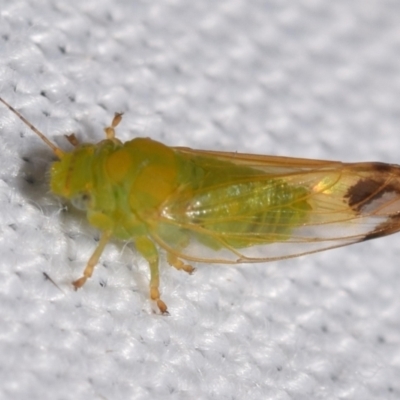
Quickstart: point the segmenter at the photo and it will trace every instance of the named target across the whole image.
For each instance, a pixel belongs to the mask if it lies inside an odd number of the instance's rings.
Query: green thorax
[[[146,138],[138,138],[123,144],[117,140],[105,140],[95,145],[91,144],[84,144],[67,154],[59,161],[54,163],[51,170],[51,189],[53,193],[69,200],[74,204],[82,205],[87,211],[88,218],[91,224],[102,230],[111,230],[114,236],[121,238],[130,238],[144,229],[143,221],[151,220],[158,207],[176,187],[176,167],[174,163],[175,158],[172,150],[166,146]]]

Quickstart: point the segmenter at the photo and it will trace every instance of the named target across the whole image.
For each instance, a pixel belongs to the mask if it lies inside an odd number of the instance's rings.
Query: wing
[[[174,147],[175,152],[189,157],[194,160],[201,158],[206,158],[212,160],[217,160],[222,162],[233,163],[239,166],[244,166],[264,171],[264,173],[269,175],[274,174],[279,174],[298,173],[302,171],[313,171],[321,169],[333,169],[342,167],[347,164],[337,161],[312,159],[276,156],[261,155],[231,152],[226,152],[206,150],[200,150],[183,147]]]
[[[181,258],[203,262],[234,263],[269,261],[303,255],[393,233],[400,229],[400,167],[379,163],[365,163],[347,164],[339,162],[195,150],[184,148],[175,148],[176,155],[182,159],[180,167],[184,172],[179,187],[164,203],[150,230],[153,238],[161,247]]]

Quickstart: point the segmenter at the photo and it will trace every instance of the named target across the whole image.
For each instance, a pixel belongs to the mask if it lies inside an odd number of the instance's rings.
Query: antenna
[[[34,126],[24,117],[15,109],[13,107],[0,97],[0,102],[1,102],[12,112],[21,120],[33,131],[51,148],[56,156],[60,159],[64,156],[65,153],[58,147],[54,144],[41,132]]]

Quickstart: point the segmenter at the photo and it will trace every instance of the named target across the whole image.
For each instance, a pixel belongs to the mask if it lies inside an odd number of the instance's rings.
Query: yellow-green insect
[[[105,129],[106,139],[96,144],[79,144],[73,135],[67,138],[76,147],[69,153],[57,147],[4,100],[0,98],[2,102],[38,135],[53,151],[59,160],[52,165],[50,184],[52,192],[85,209],[89,223],[101,230],[101,238],[81,277],[72,284],[79,289],[92,274],[104,248],[111,237],[134,241],[137,249],[150,265],[150,296],[163,314],[168,310],[159,296],[159,249],[166,251],[169,264],[190,273],[194,268],[181,260],[214,263],[244,263],[277,260],[316,252],[390,234],[400,230],[400,166],[380,163],[349,163],[196,150],[178,147],[170,147],[147,138],[139,138],[123,143],[115,137],[115,129],[121,120],[121,114],[116,114],[110,126]]]

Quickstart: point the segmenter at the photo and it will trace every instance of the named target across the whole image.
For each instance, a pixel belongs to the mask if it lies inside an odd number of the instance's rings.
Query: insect
[[[74,206],[86,210],[88,222],[101,231],[101,238],[81,277],[72,283],[76,289],[82,287],[91,275],[110,237],[134,241],[137,250],[148,262],[150,269],[150,295],[162,313],[167,313],[167,306],[161,298],[159,290],[159,249],[165,250],[170,266],[189,272],[193,271],[190,261],[209,263],[244,263],[276,260],[308,254],[390,234],[400,230],[400,166],[374,162],[352,163],[198,150],[180,147],[170,147],[148,138],[136,138],[124,143],[116,138],[115,130],[123,115],[116,113],[110,126],[105,128],[106,139],[96,144],[79,143],[73,134],[66,137],[75,148],[68,153],[60,149],[1,97],[1,102],[15,114],[51,148],[58,159],[51,167],[50,187],[53,193],[71,201]]]

